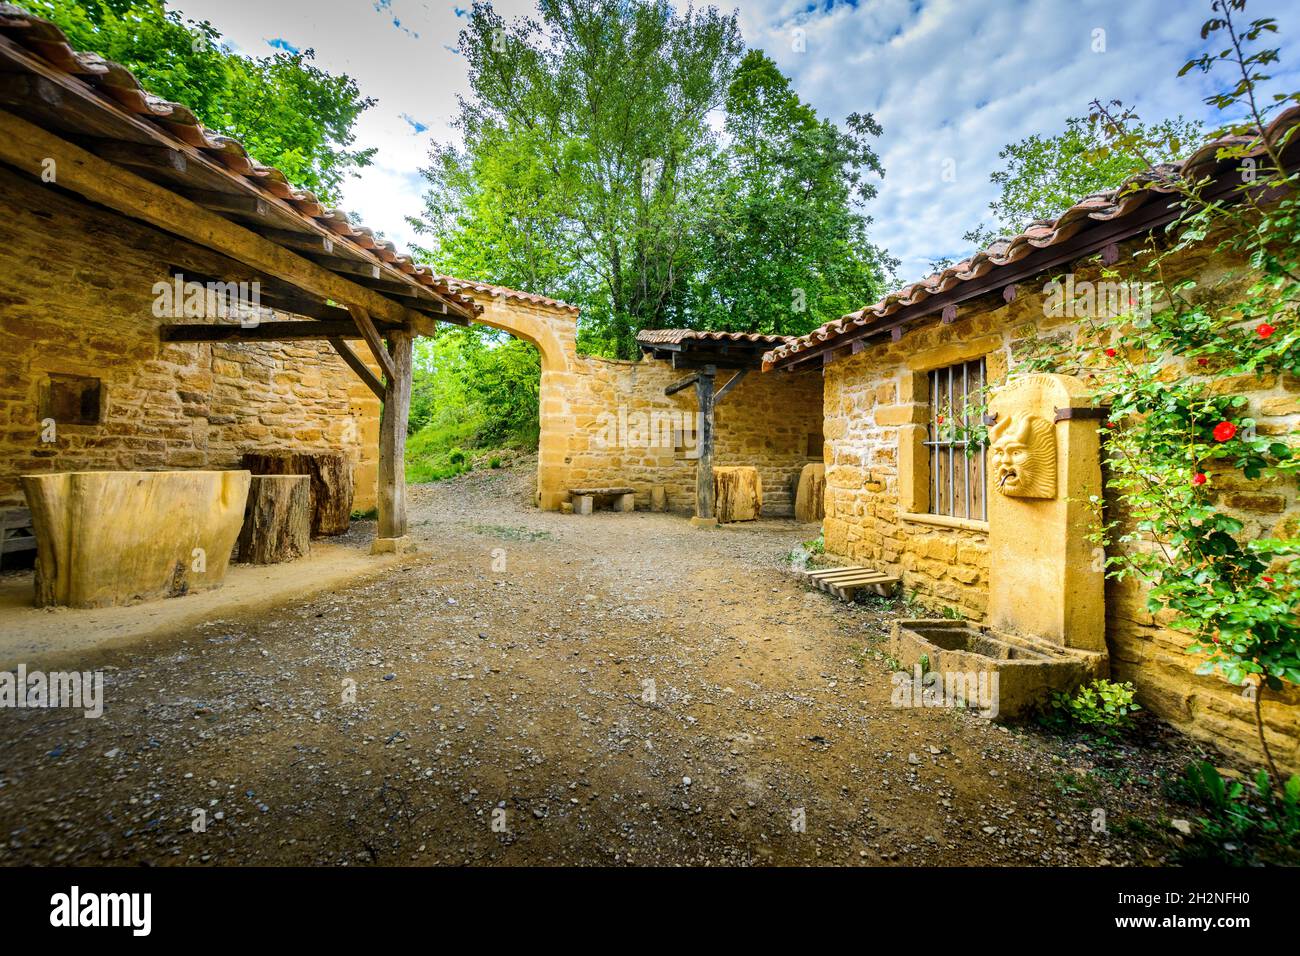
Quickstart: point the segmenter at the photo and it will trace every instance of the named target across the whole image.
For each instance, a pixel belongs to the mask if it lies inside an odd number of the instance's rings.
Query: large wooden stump
[[[717,520],[722,523],[757,519],[761,515],[762,505],[761,481],[756,468],[749,466],[719,466],[713,468],[713,486],[714,508]]]
[[[824,517],[824,503],[826,483],[824,463],[809,463],[802,469],[799,479],[795,503],[795,519],[801,522],[820,522]]]
[[[334,453],[251,452],[243,454],[242,466],[255,475],[306,475],[310,477],[311,491],[311,535],[325,536],[345,533],[349,529],[354,491],[352,469],[345,455]]]
[[[306,555],[310,549],[311,516],[311,484],[309,475],[265,475],[252,477],[242,526],[238,542],[237,560],[244,563],[267,564],[291,561]]]
[[[36,606],[104,607],[185,594],[221,584],[240,528],[250,477],[247,471],[175,471],[171,472],[85,472],[20,476],[29,505],[37,541]]]

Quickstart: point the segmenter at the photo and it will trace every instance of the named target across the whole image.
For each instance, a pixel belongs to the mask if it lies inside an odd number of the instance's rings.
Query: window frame
[[[987,444],[980,443],[976,454],[968,455],[969,439],[944,438],[942,415],[955,426],[959,418],[964,431],[968,434],[972,424],[970,416],[970,396],[979,395],[987,386],[986,355],[930,369],[926,373],[928,412],[922,444],[928,468],[925,515],[957,521],[988,522]],[[953,403],[959,386],[961,405],[960,416]],[[963,479],[960,483],[955,480],[960,460]]]

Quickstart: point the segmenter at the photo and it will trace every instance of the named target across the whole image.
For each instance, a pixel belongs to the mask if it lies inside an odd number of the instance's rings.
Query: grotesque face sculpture
[[[1033,498],[1054,498],[1056,494],[1056,454],[1054,426],[1041,416],[1020,414],[1000,418],[989,430],[990,444],[991,477],[997,490],[1006,496]]]

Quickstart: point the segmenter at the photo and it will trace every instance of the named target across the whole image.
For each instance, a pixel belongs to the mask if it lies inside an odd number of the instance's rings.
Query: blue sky
[[[1183,63],[1201,48],[1198,29],[1209,13],[1208,0],[746,0],[736,5],[747,44],[765,49],[793,79],[797,91],[823,114],[839,120],[853,111],[874,113],[885,130],[877,145],[887,174],[870,209],[873,239],[902,260],[899,279],[921,278],[930,260],[967,254],[960,235],[981,220],[994,193],[988,179],[1002,145],[1036,132],[1055,133],[1067,116],[1084,114],[1092,97],[1125,100],[1147,118],[1211,116],[1202,100],[1210,88],[1200,75],[1175,76]],[[263,54],[275,48],[314,48],[321,67],[354,75],[364,93],[380,101],[358,124],[358,142],[379,147],[376,165],[346,187],[343,205],[402,245],[414,240],[402,217],[421,210],[419,170],[432,142],[449,140],[457,95],[466,92],[464,61],[454,49],[466,6],[427,0],[173,0],[173,5],[192,17],[207,18],[243,52]],[[1275,89],[1300,89],[1300,7],[1277,0],[1249,0],[1248,17],[1276,16],[1281,26],[1282,68],[1276,70]],[[510,0],[495,5],[507,17],[532,13],[533,2]]]

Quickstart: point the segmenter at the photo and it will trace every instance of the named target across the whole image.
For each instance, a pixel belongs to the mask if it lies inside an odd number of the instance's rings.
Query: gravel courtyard
[[[1003,728],[959,710],[891,708],[888,620],[912,612],[897,602],[847,606],[803,586],[790,571],[789,551],[816,530],[777,520],[705,533],[678,516],[646,513],[562,516],[527,507],[533,471],[525,458],[516,467],[411,489],[412,532],[421,550],[376,578],[265,612],[214,620],[138,646],[84,656],[78,668],[106,670],[105,712],[99,720],[66,710],[0,710],[0,864],[417,865],[615,864],[1082,865],[1160,863],[1172,849],[1170,819],[1188,813],[1163,797],[1163,785],[1196,750],[1152,721],[1122,758],[1028,727]]]

